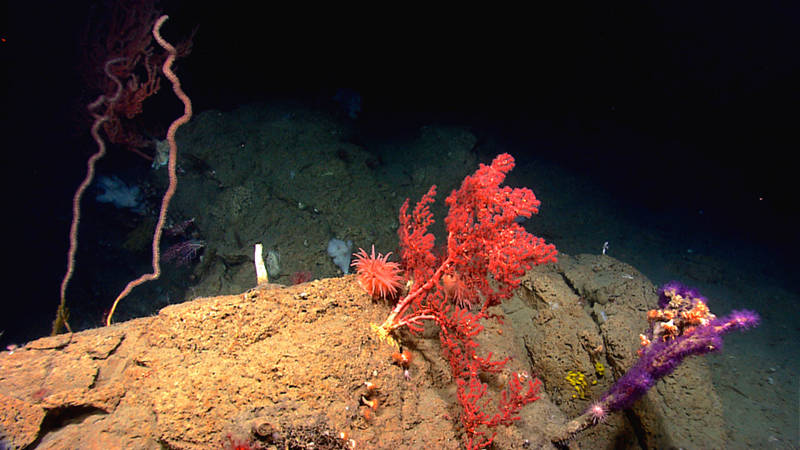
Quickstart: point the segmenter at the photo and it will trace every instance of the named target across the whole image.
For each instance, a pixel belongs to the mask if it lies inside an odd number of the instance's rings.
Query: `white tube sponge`
[[[261,243],[257,243],[255,246],[255,252],[254,257],[257,280],[258,285],[269,282],[268,275],[265,265],[262,253],[263,253],[263,247]]]

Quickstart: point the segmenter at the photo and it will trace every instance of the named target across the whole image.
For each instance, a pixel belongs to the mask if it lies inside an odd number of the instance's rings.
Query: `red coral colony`
[[[480,320],[489,317],[487,309],[506,300],[519,285],[521,276],[534,265],[556,261],[556,247],[529,233],[515,221],[521,217],[528,218],[537,213],[540,203],[530,189],[500,186],[506,175],[514,166],[514,158],[508,154],[500,154],[487,166],[482,164],[475,173],[465,178],[460,188],[453,191],[446,200],[449,210],[445,222],[448,235],[445,253],[438,258],[434,253],[434,237],[427,229],[434,222],[429,207],[436,193],[435,185],[424,195],[410,215],[408,198],[400,209],[399,230],[401,264],[411,285],[405,297],[400,299],[383,324],[372,326],[380,338],[395,343],[392,334],[405,325],[412,334],[422,331],[427,320],[438,325],[441,346],[457,385],[457,397],[462,409],[461,422],[466,433],[465,442],[468,449],[484,448],[491,444],[496,433],[489,435],[487,429],[519,420],[517,414],[524,405],[537,400],[541,382],[525,373],[514,373],[501,395],[496,413],[491,415],[485,411],[488,401],[483,399],[488,386],[480,381],[479,373],[499,373],[509,359],[492,360],[492,353],[479,357],[474,339],[483,329]],[[460,298],[454,305],[452,292],[447,286],[457,279],[460,291],[474,298]],[[464,308],[471,304],[476,306],[476,313]]]

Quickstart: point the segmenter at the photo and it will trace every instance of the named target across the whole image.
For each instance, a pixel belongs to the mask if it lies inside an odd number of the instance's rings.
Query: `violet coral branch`
[[[658,303],[659,309],[649,311],[647,315],[650,326],[646,334],[639,335],[642,345],[637,363],[580,416],[570,422],[552,438],[552,442],[564,442],[576,434],[602,421],[608,413],[629,408],[663,377],[673,372],[688,356],[705,354],[722,349],[722,335],[734,330],[744,330],[757,326],[761,318],[754,312],[747,310],[735,311],[723,318],[715,318],[706,305],[707,301],[696,290],[671,281],[661,289]]]

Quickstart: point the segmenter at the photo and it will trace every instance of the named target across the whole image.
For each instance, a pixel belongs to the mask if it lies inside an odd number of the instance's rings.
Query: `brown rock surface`
[[[605,255],[560,255],[558,265],[539,267],[528,273],[518,296],[533,309],[530,328],[514,323],[524,340],[535,372],[542,380],[553,401],[570,417],[578,416],[586,410],[592,399],[598,397],[635,363],[639,342],[638,335],[647,329],[645,314],[657,304],[656,287],[633,267]],[[609,415],[607,421],[577,436],[574,442],[582,448],[639,448],[637,442],[644,448],[697,448],[712,449],[725,447],[724,427],[720,400],[714,391],[708,367],[702,358],[690,357],[673,374],[663,379],[629,410]],[[569,371],[583,372],[589,381],[587,399],[573,398],[574,388],[564,379]],[[603,364],[606,373],[601,376],[595,372],[596,362]]]
[[[370,300],[350,275],[288,287],[262,286],[240,295],[203,298],[165,308],[157,315],[103,328],[39,339],[13,351],[0,353],[0,432],[10,448],[53,448],[200,449],[229,447],[233,442],[255,442],[265,448],[310,448],[349,448],[351,438],[357,448],[460,448],[462,444],[454,386],[434,330],[419,337],[405,337],[404,344],[414,355],[410,382],[403,380],[403,370],[391,363],[392,349],[369,331],[369,323],[381,323],[388,313],[388,305]],[[550,447],[549,433],[583,410],[590,400],[572,398],[573,389],[564,379],[570,369],[592,375],[596,361],[608,369],[587,394],[596,397],[633,363],[639,333],[647,326],[642,314],[655,302],[655,288],[633,268],[606,256],[561,257],[561,263],[529,271],[517,296],[495,309],[479,339],[482,351],[513,358],[501,373],[483,377],[493,397],[505,386],[510,372],[528,371],[545,382],[541,399],[523,408],[514,427],[498,427],[495,448]],[[626,448],[679,446],[692,442],[696,448],[720,448],[723,441],[720,408],[702,359],[693,358],[625,414],[618,414],[568,443],[573,448]],[[375,412],[364,405],[362,397],[380,403]],[[378,390],[369,394],[365,381],[376,383]]]

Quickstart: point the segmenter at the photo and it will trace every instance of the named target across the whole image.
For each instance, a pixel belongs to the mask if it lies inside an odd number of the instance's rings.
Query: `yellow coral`
[[[602,378],[604,376],[604,372],[605,370],[604,366],[601,362],[597,361],[596,363],[595,361],[595,371],[598,378]]]
[[[382,342],[386,341],[390,345],[396,348],[399,348],[399,344],[389,333],[384,327],[371,323],[370,326],[373,332],[377,334],[380,341]]]
[[[582,372],[578,371],[569,371],[566,377],[566,379],[573,387],[576,393],[572,395],[572,398],[576,398],[585,399],[588,391],[588,384],[585,376]]]

